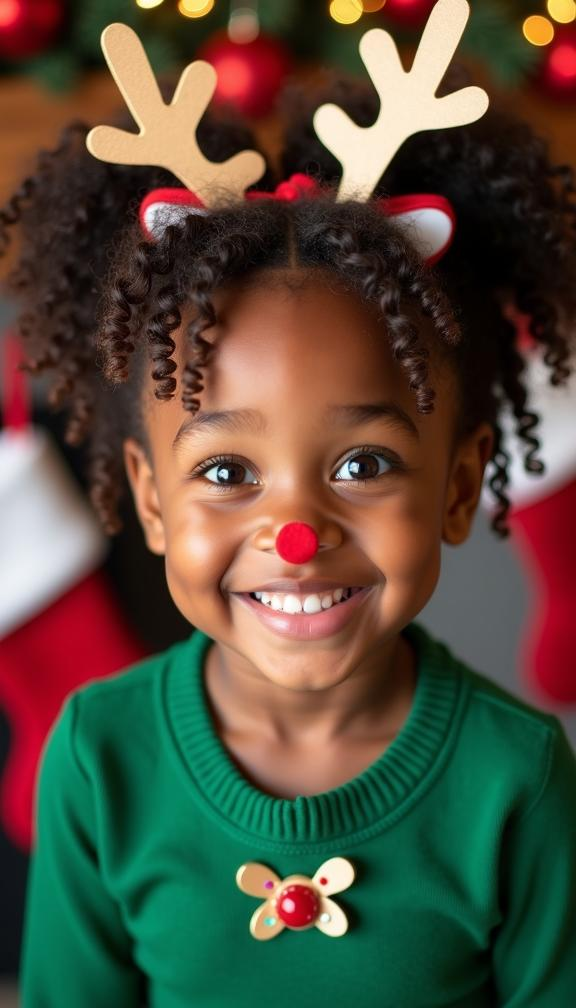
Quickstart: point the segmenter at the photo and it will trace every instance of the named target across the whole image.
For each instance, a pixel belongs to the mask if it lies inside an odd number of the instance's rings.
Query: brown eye
[[[336,476],[336,479],[344,481],[359,481],[366,482],[387,474],[400,467],[398,462],[381,452],[367,448],[357,451],[346,460],[342,468],[348,467],[349,475],[341,476]],[[381,468],[382,460],[385,464],[385,468]]]
[[[216,486],[224,487],[226,486],[230,487],[243,485],[246,483],[256,483],[257,479],[249,480],[245,480],[244,476],[251,471],[243,463],[236,459],[231,457],[216,457],[208,460],[199,467],[195,469],[191,475],[204,477],[209,482]],[[209,477],[210,472],[214,474],[213,477]]]
[[[213,467],[216,472],[216,478],[218,481],[235,483],[242,483],[245,470],[241,464],[233,462],[225,462]]]

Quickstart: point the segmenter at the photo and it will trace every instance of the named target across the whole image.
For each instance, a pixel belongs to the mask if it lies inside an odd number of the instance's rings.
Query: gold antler
[[[217,189],[242,196],[246,188],[258,180],[265,171],[265,160],[257,151],[246,150],[221,163],[213,163],[207,160],[199,149],[196,140],[196,128],[214,93],[217,77],[214,68],[207,62],[195,61],[183,71],[170,104],[164,103],[147,56],[137,35],[129,26],[114,22],[103,31],[101,42],[105,58],[121,93],[140,130],[137,135],[113,127],[99,126],[91,130],[86,141],[90,153],[98,159],[118,164],[156,165],[168,169],[187,187],[199,196],[207,207],[214,201]]]
[[[343,110],[333,104],[326,104],[318,108],[314,116],[314,128],[323,145],[342,163],[343,175],[337,199],[351,198],[368,199],[386,168],[404,141],[419,131],[458,126],[478,120],[487,110],[489,99],[485,91],[478,87],[467,87],[438,99],[435,94],[462,36],[470,14],[468,0],[439,0],[431,12],[410,72],[404,71],[395,44],[389,33],[381,29],[372,29],[365,33],[360,42],[360,53],[381,100],[381,109],[377,120],[371,127],[363,128],[353,123]]]

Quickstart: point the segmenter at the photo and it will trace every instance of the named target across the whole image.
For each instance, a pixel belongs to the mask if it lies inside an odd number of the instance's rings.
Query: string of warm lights
[[[215,0],[178,0],[177,5],[178,12],[185,17],[193,19],[202,17],[210,13],[214,9]],[[136,0],[136,5],[145,10],[149,10],[161,6],[166,0]]]
[[[509,61],[510,73],[523,71],[556,97],[573,99],[576,95],[576,0],[524,0],[510,5],[509,16],[499,21],[498,0],[489,0],[483,22],[478,11],[477,33],[485,30],[494,33],[495,47],[502,55],[494,58]],[[274,32],[260,26],[266,17],[269,21],[268,9],[260,0],[133,0],[139,8],[151,11],[162,6],[192,21],[204,18],[213,11],[221,33],[223,18],[227,25],[224,36],[232,46],[244,46],[244,52],[232,49],[226,54],[228,62],[221,72],[225,76],[227,66],[235,80],[241,73],[237,58],[248,59],[248,46],[258,43],[264,46]],[[343,38],[349,36],[345,26],[351,26],[351,37],[364,17],[368,27],[373,27],[376,19],[371,16],[380,14],[409,31],[418,29],[426,22],[434,0],[316,0],[334,26],[344,26]],[[532,47],[540,49],[542,55],[533,60],[521,54],[521,49],[528,50]],[[517,32],[525,45],[514,46]]]
[[[536,46],[544,46],[549,44],[555,36],[554,22],[564,25],[576,21],[576,0],[547,0],[546,6],[549,17],[539,14],[532,14],[525,18],[522,27],[523,35],[529,43]],[[328,0],[328,11],[332,19],[341,25],[354,24],[365,14],[375,13],[384,9],[388,0]],[[200,18],[210,13],[214,8],[215,0],[177,0],[177,10],[184,16],[190,18]],[[160,7],[166,0],[136,0],[136,5],[145,10]],[[236,13],[236,18],[249,17],[253,8],[247,4]],[[419,0],[403,0],[402,7],[419,6]]]
[[[384,8],[386,0],[330,0],[328,10],[334,21],[341,24],[352,24],[358,21],[364,13],[376,13]],[[188,18],[200,18],[210,13],[214,9],[215,0],[177,0],[177,9],[179,13]],[[145,10],[150,10],[161,6],[166,0],[135,0],[137,6]],[[239,11],[250,13],[251,8],[247,6]],[[238,19],[243,15],[237,14]]]
[[[250,77],[250,105],[270,103],[281,65],[318,62],[339,66],[352,73],[365,72],[358,54],[358,43],[365,30],[380,26],[391,31],[401,44],[409,45],[418,39],[437,0],[96,0],[0,0],[0,77],[17,72],[31,76],[56,93],[68,92],[78,83],[83,72],[102,60],[100,37],[104,25],[118,19],[138,29],[156,71],[167,71],[182,64],[190,55],[209,43],[216,47],[221,62],[227,57],[221,75],[234,83],[235,93]],[[531,86],[557,100],[576,102],[576,0],[470,0],[471,14],[463,45],[463,54],[484,63],[496,85],[508,88]]]

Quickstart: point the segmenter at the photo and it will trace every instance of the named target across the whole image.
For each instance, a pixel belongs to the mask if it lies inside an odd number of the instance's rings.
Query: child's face
[[[377,323],[357,298],[301,276],[300,286],[289,288],[269,274],[261,286],[241,286],[219,291],[214,300],[220,323],[204,335],[217,343],[199,395],[201,411],[251,409],[261,413],[266,432],[250,429],[199,431],[171,448],[180,426],[191,418],[180,402],[180,385],[173,400],[160,402],[151,394],[152,380],[145,391],[148,429],[153,465],[151,469],[137,443],[130,438],[125,444],[126,467],[149,549],[166,557],[167,580],[173,600],[186,619],[222,644],[229,657],[277,684],[294,688],[323,688],[342,680],[381,648],[390,648],[402,628],[420,612],[434,591],[440,571],[441,540],[457,544],[467,538],[480,491],[484,466],[492,447],[492,430],[486,423],[450,455],[455,403],[451,376],[430,372],[429,382],[437,391],[434,413],[420,416],[402,369],[393,359]],[[234,595],[283,578],[329,578],[341,585],[376,586],[343,629],[325,639],[305,642],[278,636]],[[274,549],[279,529],[292,521],[309,523],[317,532],[321,548],[309,562],[299,565],[284,561]],[[385,418],[355,426],[329,416],[331,405],[394,402],[409,418],[418,436]],[[191,477],[192,470],[216,455],[234,456],[236,467],[230,474],[213,463],[203,477]],[[368,483],[355,482],[349,459],[359,455]],[[402,466],[394,470],[380,452],[398,457]],[[182,338],[177,337],[179,369],[182,362]]]

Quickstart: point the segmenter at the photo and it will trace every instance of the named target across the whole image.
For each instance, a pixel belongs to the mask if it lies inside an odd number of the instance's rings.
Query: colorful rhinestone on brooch
[[[314,926],[330,937],[344,936],[349,926],[344,910],[328,896],[346,889],[354,882],[355,872],[351,863],[344,858],[334,857],[323,863],[312,878],[304,875],[290,875],[282,880],[266,865],[255,862],[246,863],[239,868],[236,874],[236,882],[241,891],[251,896],[267,898],[253,913],[250,923],[250,932],[257,940],[267,940],[276,936],[286,927],[293,930],[304,930]]]

